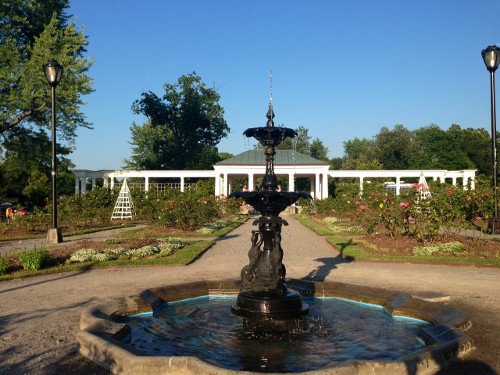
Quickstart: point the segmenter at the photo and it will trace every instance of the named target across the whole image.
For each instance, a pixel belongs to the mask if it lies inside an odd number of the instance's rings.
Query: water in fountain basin
[[[424,321],[406,318],[392,318],[383,307],[353,302],[337,298],[303,298],[310,306],[309,314],[305,319],[304,328],[287,333],[273,334],[244,332],[242,328],[242,317],[230,313],[230,307],[236,297],[218,296],[205,296],[165,304],[153,313],[140,314],[128,317],[122,320],[131,326],[132,332],[125,340],[129,345],[149,355],[164,356],[195,356],[231,369],[264,372],[299,372],[321,368],[332,361],[344,361],[352,359],[367,360],[395,360],[425,347],[416,337],[418,330],[431,325]]]

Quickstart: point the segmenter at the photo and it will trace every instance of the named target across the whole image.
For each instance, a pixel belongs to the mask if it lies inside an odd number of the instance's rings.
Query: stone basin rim
[[[241,280],[221,280],[217,281],[202,281],[170,285],[148,289],[135,296],[112,299],[105,303],[90,307],[83,311],[80,320],[80,331],[77,336],[79,353],[116,374],[216,374],[221,375],[254,374],[254,372],[234,370],[212,364],[196,357],[180,356],[147,356],[120,342],[131,330],[127,324],[117,322],[121,317],[152,311],[163,303],[207,295],[237,295],[240,291]],[[411,297],[403,293],[376,288],[336,282],[315,282],[293,279],[287,279],[287,286],[308,297],[335,297],[382,306],[393,316],[403,316],[424,320],[434,325],[425,329],[421,338],[427,343],[426,347],[412,354],[395,361],[363,361],[353,360],[342,362],[333,362],[322,368],[299,373],[308,375],[317,374],[361,374],[365,372],[372,374],[432,374],[473,346],[473,342],[462,330],[469,328],[471,323],[467,319],[464,313],[452,307]]]

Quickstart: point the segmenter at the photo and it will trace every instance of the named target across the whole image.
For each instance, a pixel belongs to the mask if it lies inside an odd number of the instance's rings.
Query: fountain
[[[470,324],[462,312],[450,307],[411,298],[405,294],[335,282],[313,282],[286,278],[286,269],[282,262],[281,228],[288,223],[278,215],[286,208],[301,198],[310,198],[307,193],[278,191],[278,181],[274,171],[275,147],[285,139],[296,135],[295,130],[274,126],[271,94],[266,127],[249,128],[243,133],[248,137],[254,137],[263,145],[266,158],[266,171],[260,188],[256,191],[233,192],[230,196],[242,199],[262,215],[253,222],[259,229],[252,231],[248,265],[241,270],[241,281],[226,280],[197,282],[149,289],[136,296],[118,299],[89,308],[82,313],[78,338],[80,353],[116,374],[235,374],[240,370],[284,373],[288,371],[312,374],[408,374],[431,374],[473,344],[460,329]],[[316,344],[311,347],[300,340],[315,323],[304,326],[304,318],[310,310],[308,303],[303,303],[302,296],[311,304],[311,315],[318,314],[319,297],[333,297],[377,306],[390,321],[402,316],[422,320],[410,338],[416,344],[418,339],[422,343],[403,351],[396,351],[400,344],[389,344],[389,353],[357,356],[329,355],[356,337],[351,328],[365,324],[364,320],[346,324],[347,318],[338,318],[338,313],[319,313],[319,326],[330,325],[336,336],[343,330],[346,336],[344,343],[335,342],[324,351],[317,345],[326,338],[321,330],[312,340]],[[215,316],[216,305],[208,305],[203,314],[208,316],[200,326],[193,327],[187,316],[196,316],[195,321],[201,320],[202,303],[192,297],[213,296],[237,296],[231,307],[222,307],[222,316]],[[142,330],[159,337],[145,340],[131,338],[132,326],[142,325],[143,317],[163,322],[165,312],[173,316],[173,325],[163,325],[157,330],[147,326]],[[283,361],[287,354],[280,342],[280,337],[299,352],[304,351],[311,355],[294,361],[300,364],[296,368]],[[222,345],[219,341],[229,342],[229,349],[236,347],[238,353],[217,361]],[[180,351],[162,353],[161,348],[164,339],[180,347]],[[170,311],[170,306],[184,302],[192,306],[191,311],[181,307],[179,315]],[[370,335],[375,329],[385,331],[378,323],[370,323],[360,339]],[[222,333],[216,333],[214,342],[211,325],[214,320],[221,320]],[[244,358],[232,368],[231,356]],[[264,359],[265,364],[263,369],[255,368],[255,362]],[[239,331],[253,340],[238,340]],[[261,341],[270,341],[272,345],[261,347]],[[371,306],[364,314],[373,314]],[[140,341],[139,345],[132,345],[132,341]],[[207,340],[208,345],[197,347]],[[325,356],[319,361],[311,359]],[[381,346],[374,342],[371,347]]]
[[[251,329],[258,329],[275,330],[287,329],[291,326],[300,325],[300,319],[308,310],[308,306],[303,304],[300,293],[288,288],[285,283],[286,269],[282,262],[283,256],[283,250],[281,246],[281,226],[289,224],[279,216],[284,209],[298,201],[299,198],[311,198],[309,194],[290,191],[284,192],[278,191],[278,180],[274,172],[274,163],[275,147],[288,137],[294,137],[297,133],[292,129],[281,127],[274,127],[274,115],[271,96],[267,118],[267,126],[247,129],[243,134],[248,137],[253,137],[263,145],[266,158],[266,169],[260,189],[256,191],[243,191],[231,193],[230,197],[242,198],[249,205],[261,213],[261,217],[254,221],[253,225],[258,225],[258,230],[252,232],[252,246],[248,254],[250,263],[241,270],[242,290],[238,296],[236,304],[232,308],[233,312],[245,317],[245,324]]]

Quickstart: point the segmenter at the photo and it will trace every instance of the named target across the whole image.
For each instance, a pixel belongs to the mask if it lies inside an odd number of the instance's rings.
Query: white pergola
[[[451,171],[443,170],[341,170],[329,171],[328,175],[333,178],[359,178],[360,191],[362,191],[365,178],[395,178],[396,194],[399,195],[403,178],[417,178],[423,175],[426,178],[432,178],[434,182],[439,179],[440,183],[444,183],[447,179],[451,179],[453,185],[457,185],[457,179],[461,178],[464,189],[469,187],[469,183],[471,189],[475,189],[475,175],[477,170],[468,169],[466,170]]]
[[[458,178],[462,179],[463,188],[475,188],[475,178],[476,170],[461,170],[457,171],[437,170],[329,170],[329,164],[289,150],[277,150],[276,161],[274,167],[274,171],[277,177],[284,177],[288,179],[288,191],[295,191],[295,178],[309,178],[311,183],[310,193],[313,198],[324,199],[328,198],[328,178],[358,178],[361,192],[366,178],[395,178],[395,192],[399,195],[404,178],[417,178],[421,176],[438,180],[442,183],[449,179],[455,186]],[[144,179],[144,187],[147,192],[150,187],[150,178],[173,178],[179,180],[181,192],[185,190],[185,178],[215,178],[215,196],[227,196],[233,192],[233,179],[238,178],[248,179],[248,190],[256,190],[255,182],[257,178],[264,176],[266,168],[262,150],[252,150],[215,164],[212,170],[102,170],[98,171],[84,170],[74,170],[75,176],[75,194],[86,194],[86,184],[88,179],[92,179],[92,190],[96,185],[96,178],[104,178],[104,187],[114,188],[116,178],[139,178]]]

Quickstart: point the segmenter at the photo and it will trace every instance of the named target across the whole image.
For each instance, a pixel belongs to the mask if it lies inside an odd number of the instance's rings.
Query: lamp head
[[[63,68],[56,60],[52,59],[47,62],[47,63],[43,65],[43,70],[45,74],[46,78],[48,82],[51,86],[56,87],[60,80],[62,75],[63,69]]]
[[[500,61],[500,48],[494,45],[489,45],[486,49],[482,50],[481,54],[485,64],[488,71],[492,72],[496,71],[499,65]]]

